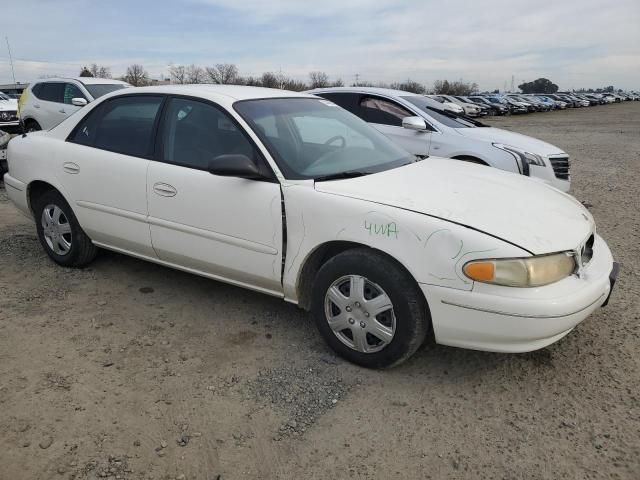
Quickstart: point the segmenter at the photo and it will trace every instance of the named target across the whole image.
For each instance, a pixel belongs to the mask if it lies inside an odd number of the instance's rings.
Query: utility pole
[[[359,79],[360,75],[361,74],[357,73],[355,75],[355,86],[358,86],[359,82]]]
[[[8,38],[8,36],[5,37],[6,41],[9,55],[11,69],[12,73],[12,76],[14,84],[14,88],[15,88],[16,82],[15,73],[12,59],[12,55],[10,46]]]

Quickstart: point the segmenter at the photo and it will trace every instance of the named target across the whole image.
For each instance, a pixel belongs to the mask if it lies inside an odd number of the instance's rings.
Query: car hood
[[[460,128],[455,130],[460,134],[467,137],[494,143],[500,143],[522,149],[531,153],[546,155],[564,154],[565,152],[553,145],[529,136],[493,127],[478,127],[476,128]]]
[[[469,227],[514,244],[534,254],[542,254],[576,249],[596,229],[590,213],[574,198],[541,182],[519,175],[484,166],[431,157],[423,161],[387,171],[356,178],[315,183],[316,191],[392,206],[439,218]]]

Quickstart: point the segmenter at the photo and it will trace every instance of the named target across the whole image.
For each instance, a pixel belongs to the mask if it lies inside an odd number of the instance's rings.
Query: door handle
[[[177,190],[172,186],[166,183],[159,182],[154,184],[153,189],[155,193],[161,196],[169,197],[173,197],[177,195]]]
[[[40,105],[38,104],[34,104],[34,108],[39,109],[40,107]]]
[[[77,164],[70,162],[65,162],[63,165],[63,169],[66,173],[73,174],[77,174],[80,172],[80,168]]]
[[[64,113],[62,114],[66,113],[64,109],[60,109],[59,112],[60,113]]]

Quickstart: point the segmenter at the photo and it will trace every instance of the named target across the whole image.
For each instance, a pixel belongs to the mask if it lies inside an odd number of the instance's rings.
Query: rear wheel
[[[38,237],[41,244],[50,258],[60,265],[67,267],[81,267],[91,262],[97,254],[97,249],[79,225],[73,211],[63,197],[57,191],[49,190],[40,195],[34,202],[34,212]]]
[[[331,348],[347,360],[368,368],[383,368],[399,364],[410,357],[423,343],[430,325],[430,317],[427,305],[416,283],[410,275],[390,258],[368,249],[363,248],[345,251],[326,262],[317,274],[313,289],[312,310],[317,327]]]

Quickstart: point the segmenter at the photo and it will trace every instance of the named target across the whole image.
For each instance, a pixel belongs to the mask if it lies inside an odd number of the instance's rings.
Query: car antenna
[[[14,67],[12,58],[12,54],[8,38],[8,36],[5,36],[9,57],[12,74],[13,81],[14,85],[14,89],[17,86]],[[19,119],[19,124],[21,128],[21,132],[23,137],[26,136],[25,127],[24,129],[24,124],[21,117]],[[18,110],[19,108],[19,103],[18,105]]]

